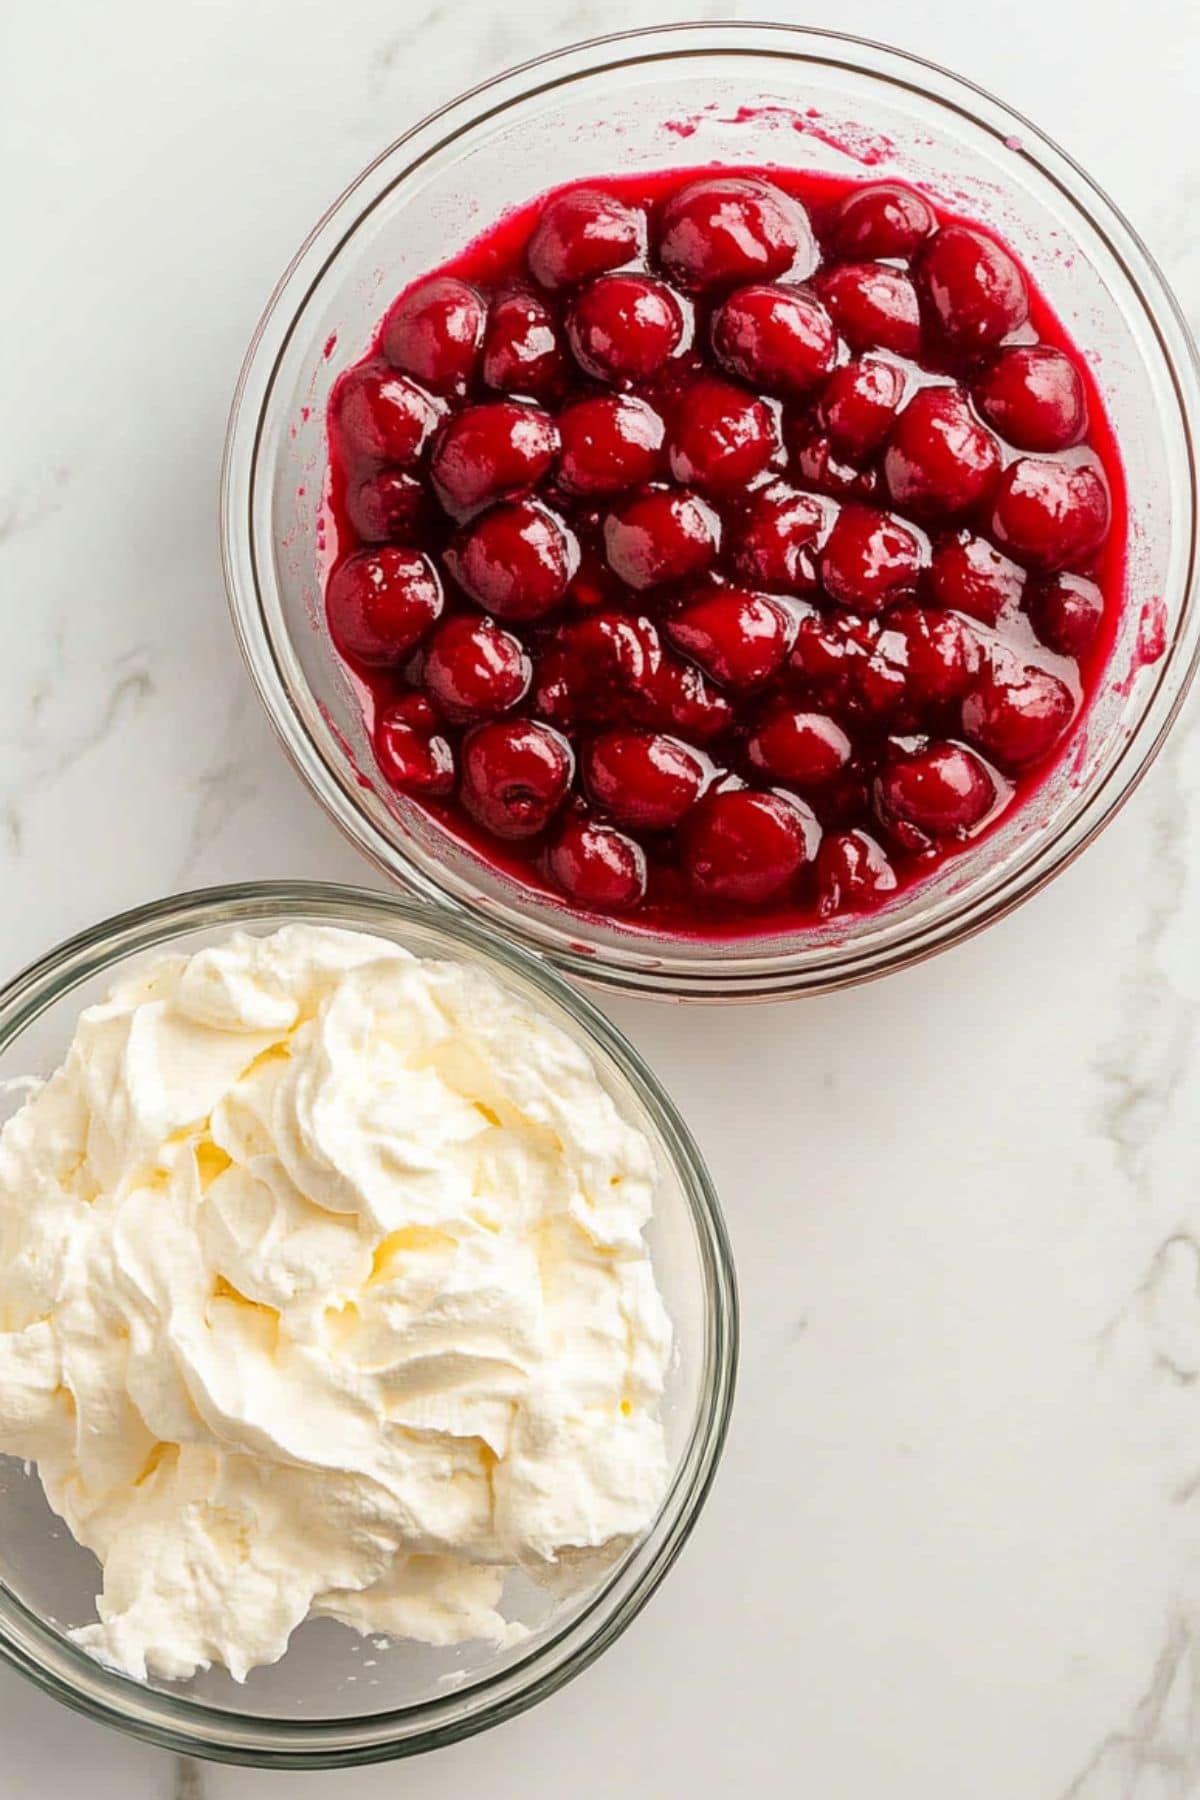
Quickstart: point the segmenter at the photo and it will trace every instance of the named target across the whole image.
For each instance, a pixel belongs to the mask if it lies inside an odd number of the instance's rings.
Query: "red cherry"
[[[443,607],[443,592],[436,569],[427,557],[412,549],[386,546],[353,554],[335,567],[326,589],[326,609],[331,638],[341,654],[367,666],[388,666],[402,659],[436,621]]]
[[[491,508],[463,531],[446,555],[446,563],[458,584],[483,606],[503,619],[528,620],[540,617],[561,602],[578,562],[578,546],[560,519],[538,502],[527,500]]]
[[[980,351],[993,346],[1025,322],[1029,308],[1028,293],[1023,275],[1011,257],[994,240],[967,226],[952,225],[941,228],[924,247],[918,272],[922,290],[946,338],[961,351]]]
[[[602,191],[583,187],[556,196],[544,205],[526,251],[530,272],[543,287],[555,289],[576,284],[636,259],[641,249],[641,223],[639,213]]]
[[[538,659],[534,699],[535,710],[547,717],[565,723],[581,720],[604,720],[651,708],[664,655],[656,627],[647,619],[634,619],[620,613],[597,612],[560,629]]]
[[[646,482],[659,471],[665,428],[659,415],[643,401],[626,396],[603,395],[577,401],[562,412],[558,421],[562,445],[558,480],[568,491],[585,496],[608,496]]]
[[[524,696],[530,684],[531,664],[519,640],[486,617],[457,616],[442,623],[428,645],[423,666],[423,682],[444,716],[459,724],[496,716],[513,708]]]
[[[883,264],[874,262],[846,262],[825,267],[814,280],[814,287],[844,338],[856,352],[881,348],[902,356],[915,356],[920,346],[920,314],[916,290],[907,274]]]
[[[693,743],[708,744],[729,729],[734,721],[734,710],[729,700],[716,689],[697,666],[673,660],[663,662],[653,681],[654,714],[658,723],[669,726]]]
[[[808,592],[816,588],[816,555],[826,524],[826,508],[817,498],[777,483],[752,497],[735,528],[730,559],[737,574],[749,584],[794,593]]]
[[[901,757],[884,767],[875,781],[876,804],[884,820],[896,820],[937,837],[961,835],[980,823],[994,805],[997,797],[994,780],[978,757],[962,747],[941,741]]]
[[[1058,451],[1078,443],[1087,428],[1087,396],[1079,369],[1062,351],[1043,344],[1013,346],[1002,351],[977,380],[974,389],[975,402],[981,413],[1003,437],[1019,449],[1045,452]]]
[[[568,741],[546,724],[524,720],[504,720],[477,726],[463,742],[461,798],[465,807],[479,823],[501,839],[524,839],[543,830],[570,790],[574,769],[574,757]]]
[[[802,803],[774,794],[741,789],[711,791],[693,809],[681,829],[681,862],[694,892],[706,899],[758,904],[781,894],[814,855],[820,831],[810,810]]]
[[[1050,572],[1089,560],[1105,539],[1111,517],[1108,489],[1101,474],[1093,467],[1021,457],[1007,467],[996,493],[992,517],[992,531],[998,542],[1029,567]]]
[[[713,560],[719,544],[720,524],[716,514],[695,493],[650,486],[617,507],[604,521],[605,554],[610,567],[627,586],[639,591],[700,573]]]
[[[441,505],[455,517],[464,517],[495,500],[522,497],[533,489],[548,471],[558,450],[558,432],[549,417],[537,407],[512,401],[497,401],[466,407],[451,418],[439,434],[434,447],[430,471]]]
[[[995,626],[1002,614],[1019,606],[1025,582],[1025,573],[1018,565],[1002,554],[988,540],[963,530],[941,542],[934,551],[928,576],[933,597],[940,607],[966,614],[990,626]]]
[[[795,627],[786,609],[766,596],[735,588],[723,587],[695,594],[667,622],[666,631],[673,644],[695,660],[710,674],[728,686],[745,687],[761,684],[777,671],[787,654]]]
[[[935,386],[919,390],[899,414],[889,440],[884,459],[885,480],[894,503],[923,516],[954,515],[982,505],[994,489],[1000,474],[1000,452],[994,436],[973,416],[965,395],[956,387]]]
[[[391,785],[401,790],[417,792],[429,797],[440,797],[452,791],[455,777],[454,756],[449,742],[435,730],[435,723],[424,697],[410,693],[382,708],[375,722],[373,745],[378,766]]]
[[[837,913],[872,910],[899,887],[897,876],[882,847],[863,830],[824,835],[816,861],[817,908],[819,917],[826,919]]]
[[[823,391],[815,415],[837,451],[850,460],[867,458],[879,447],[892,424],[904,394],[905,378],[900,367],[870,356],[849,361],[834,372]]]
[[[964,733],[1003,769],[1018,770],[1041,759],[1063,735],[1075,713],[1075,700],[1066,684],[1043,670],[1032,667],[1003,668],[992,665],[963,703],[962,721]]]
[[[699,753],[677,739],[657,733],[617,728],[594,739],[585,759],[585,778],[593,799],[620,823],[648,830],[667,830],[678,824],[699,796],[709,776],[709,765]]]
[[[349,487],[346,497],[346,511],[351,524],[360,539],[368,543],[414,541],[427,526],[430,511],[426,490],[420,481],[398,469],[386,468]]]
[[[1038,586],[1030,603],[1030,615],[1039,639],[1052,650],[1061,655],[1079,659],[1087,655],[1095,641],[1104,614],[1104,599],[1100,588],[1093,582],[1077,576],[1059,574]]]
[[[816,431],[807,416],[800,419],[785,417],[790,477],[824,494],[837,497],[852,495],[869,499],[879,484],[875,470],[861,470],[838,455],[829,436]]]
[[[447,395],[464,393],[474,374],[483,337],[486,305],[478,290],[452,276],[439,276],[419,283],[396,299],[385,318],[380,341],[389,362],[436,392]]]
[[[646,854],[634,840],[610,826],[582,818],[569,820],[548,854],[548,868],[554,880],[579,905],[601,911],[628,910],[638,905],[645,895],[647,879]]]
[[[864,506],[846,505],[839,514],[821,557],[820,572],[825,590],[835,602],[855,611],[875,613],[914,588],[920,569],[920,545],[911,531],[892,516]]]
[[[666,364],[684,339],[684,319],[680,302],[664,283],[636,273],[603,275],[579,292],[568,314],[567,333],[574,356],[581,368],[596,379],[625,387],[646,380]]]
[[[740,283],[773,279],[788,271],[801,280],[815,267],[816,249],[807,217],[801,206],[767,182],[751,178],[702,178],[680,189],[667,201],[661,216],[658,238],[658,261],[670,277],[690,292]]]
[[[530,292],[516,291],[503,295],[492,303],[483,342],[482,376],[488,388],[544,401],[555,397],[562,383],[566,362],[552,313],[540,297]]]
[[[837,353],[837,336],[828,314],[814,295],[803,289],[757,284],[735,290],[717,311],[712,324],[712,342],[718,359],[730,373],[755,387],[792,396],[804,394],[824,379],[833,370]]]
[[[879,183],[865,186],[850,194],[838,207],[833,225],[833,243],[838,255],[844,258],[907,258],[935,228],[935,215],[926,201],[912,189],[897,183]]]
[[[429,396],[405,377],[395,374],[383,364],[371,363],[351,369],[340,377],[333,391],[331,403],[333,421],[346,448],[354,457],[410,467],[417,462],[437,423],[438,411]]]
[[[741,491],[765,469],[779,451],[779,438],[774,414],[765,402],[728,383],[714,378],[702,378],[690,384],[679,400],[668,434],[668,452],[672,473],[677,481],[691,484],[712,495]]]
[[[851,740],[835,721],[823,713],[798,710],[784,706],[773,710],[761,721],[747,743],[747,755],[754,768],[770,777],[802,787],[821,786],[840,774],[850,762],[853,751]]]
[[[957,614],[910,605],[898,607],[888,615],[884,648],[890,659],[905,670],[907,702],[918,707],[941,706],[960,700],[969,689],[979,668],[980,652],[978,641],[971,629]]]

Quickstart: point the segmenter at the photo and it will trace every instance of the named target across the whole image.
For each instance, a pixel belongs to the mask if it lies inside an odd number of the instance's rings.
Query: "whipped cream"
[[[215,1662],[237,1677],[284,1654],[292,1630],[310,1615],[438,1645],[519,1635],[499,1610],[506,1572],[519,1567],[549,1586],[616,1554],[650,1525],[668,1480],[660,1402],[671,1336],[644,1235],[657,1175],[647,1138],[622,1118],[581,1048],[477,967],[417,958],[382,938],[299,924],[153,962],[83,1013],[64,1063],[0,1132],[0,1451],[35,1461],[51,1505],[104,1566],[97,1622],[72,1634],[103,1661],[137,1677],[183,1678]]]

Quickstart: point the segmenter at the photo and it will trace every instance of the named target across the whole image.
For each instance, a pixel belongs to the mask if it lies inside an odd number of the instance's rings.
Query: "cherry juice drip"
[[[331,635],[356,678],[382,777],[493,866],[575,910],[674,935],[776,933],[883,906],[1031,801],[1100,680],[1123,604],[1127,526],[1122,466],[1089,367],[1030,279],[995,238],[901,187],[794,171],[738,168],[606,178],[556,191],[509,215],[393,302],[366,357],[340,378],[330,402],[328,512],[337,553],[325,590]]]

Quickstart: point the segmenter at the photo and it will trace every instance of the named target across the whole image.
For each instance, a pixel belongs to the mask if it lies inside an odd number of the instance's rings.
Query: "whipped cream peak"
[[[184,1677],[217,1662],[238,1678],[283,1654],[292,1631],[309,1615],[436,1644],[514,1636],[500,1608],[506,1573],[520,1567],[551,1586],[578,1561],[608,1560],[650,1525],[668,1481],[661,1402],[672,1337],[645,1240],[657,1176],[650,1143],[618,1111],[585,1052],[557,1026],[474,966],[416,958],[387,939],[297,923],[263,938],[240,933],[190,956],[167,955],[117,981],[105,1001],[84,1011],[63,1064],[0,1132],[0,1451],[36,1461],[49,1501],[105,1569],[97,1622],[74,1635],[103,1660],[135,1676]]]

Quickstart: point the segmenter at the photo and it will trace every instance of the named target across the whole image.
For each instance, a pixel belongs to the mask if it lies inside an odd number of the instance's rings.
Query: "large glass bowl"
[[[1172,294],[1135,233],[1089,178],[1033,126],[969,83],[898,51],[826,32],[782,26],[709,24],[640,31],[567,49],[499,77],[424,120],[371,164],[317,225],[275,292],[249,350],[233,405],[223,475],[223,553],[235,621],[251,671],[280,736],[314,792],[357,845],[407,888],[494,921],[514,941],[543,950],[569,974],[625,991],[720,998],[818,991],[901,967],[974,932],[1038,888],[1095,836],[1143,774],[1176,713],[1197,657],[1196,480],[1191,424],[1200,414],[1195,350]],[[330,643],[323,616],[319,538],[327,399],[335,377],[362,354],[391,295],[514,205],[571,178],[714,162],[793,165],[909,180],[994,228],[1013,245],[1092,360],[1128,471],[1131,533],[1127,608],[1105,682],[1035,801],[885,911],[788,936],[683,941],[581,918],[516,886],[394,794],[378,778],[352,686]],[[1162,626],[1166,652],[1149,661],[1146,644]]]
[[[48,1075],[63,1058],[81,1008],[97,999],[131,961],[165,949],[191,952],[239,927],[260,935],[296,919],[362,930],[393,939],[418,954],[478,963],[585,1046],[616,1105],[650,1137],[661,1178],[649,1237],[658,1282],[674,1326],[676,1343],[663,1407],[672,1477],[651,1531],[603,1575],[557,1599],[520,1580],[506,1587],[505,1611],[530,1626],[531,1636],[510,1651],[473,1643],[448,1650],[363,1637],[328,1620],[304,1624],[279,1664],[254,1671],[243,1686],[216,1669],[186,1682],[138,1683],[103,1668],[62,1633],[94,1618],[101,1571],[47,1506],[37,1476],[15,1459],[0,1457],[0,1656],[48,1692],[90,1716],[176,1750],[232,1762],[279,1767],[345,1766],[409,1754],[476,1732],[537,1702],[584,1668],[616,1638],[649,1598],[685,1542],[709,1488],[724,1440],[733,1392],[738,1337],[734,1278],[720,1210],[695,1143],[649,1069],[600,1013],[541,964],[470,922],[358,890],[302,884],[227,887],[169,899],[110,920],[51,952],[0,992],[0,1121],[22,1102],[22,1077]]]

